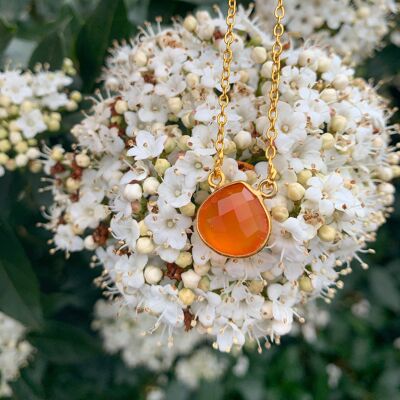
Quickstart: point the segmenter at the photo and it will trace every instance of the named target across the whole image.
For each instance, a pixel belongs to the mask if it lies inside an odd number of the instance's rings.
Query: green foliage
[[[33,176],[16,173],[0,179],[0,309],[27,325],[32,330],[28,338],[37,349],[35,356],[13,387],[15,400],[120,400],[143,399],[148,386],[157,384],[154,375],[143,369],[128,370],[119,358],[105,354],[101,349],[100,339],[90,330],[93,305],[101,294],[92,282],[99,272],[88,268],[88,254],[76,255],[67,261],[62,254],[48,255],[47,233],[34,225],[42,218],[38,211],[40,205],[49,202],[48,198],[36,195],[40,181]],[[400,398],[400,352],[393,343],[400,335],[400,252],[398,244],[399,211],[381,231],[375,246],[377,254],[370,259],[371,269],[366,271],[355,265],[353,275],[345,279],[345,288],[329,308],[331,319],[327,327],[320,332],[316,343],[310,344],[299,338],[285,338],[281,347],[274,347],[260,355],[250,351],[251,366],[244,378],[229,374],[220,382],[202,385],[195,393],[184,387],[172,377],[167,386],[167,399],[182,400],[196,399],[233,400],[383,400]],[[68,56],[77,63],[80,81],[85,92],[91,93],[99,77],[108,46],[116,39],[126,38],[135,33],[139,24],[162,15],[164,22],[173,15],[184,15],[200,6],[210,9],[215,0],[92,0],[0,0],[0,59],[4,64],[11,55],[23,67],[40,62],[50,62],[53,67],[60,67],[63,57]],[[392,98],[393,106],[400,106],[400,91],[389,78],[398,73],[399,49],[390,46],[359,69],[364,76],[387,80],[382,90]],[[370,312],[362,318],[351,312],[352,304],[366,298],[370,304]],[[343,374],[336,385],[330,385],[326,368],[330,363],[340,367]],[[79,120],[81,114],[75,113],[64,121],[63,132],[67,132],[71,125]],[[68,140],[67,136],[58,136],[57,140]],[[223,9],[225,2],[218,1]]]

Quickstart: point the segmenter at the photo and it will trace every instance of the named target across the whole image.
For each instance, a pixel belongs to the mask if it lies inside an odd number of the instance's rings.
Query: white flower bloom
[[[127,154],[134,157],[137,160],[142,160],[156,158],[164,151],[164,145],[166,138],[165,134],[157,138],[156,138],[150,133],[146,131],[139,131],[135,138],[136,144],[132,148],[128,150]]]
[[[46,150],[45,170],[51,175],[49,186],[55,201],[48,211],[46,227],[55,233],[55,248],[79,251],[85,245],[96,250],[93,264],[102,264],[105,271],[99,280],[135,312],[152,314],[156,327],[172,336],[184,336],[183,326],[211,336],[215,347],[227,351],[242,347],[246,339],[275,341],[292,330],[296,320],[307,314],[307,303],[319,297],[331,298],[340,275],[348,271],[348,263],[354,258],[362,263],[361,256],[390,211],[394,188],[389,182],[396,170],[397,158],[390,144],[395,128],[389,125],[390,112],[386,103],[366,81],[354,77],[354,70],[332,52],[316,45],[286,46],[282,56],[283,73],[277,123],[277,156],[274,161],[277,172],[278,195],[264,203],[271,212],[272,231],[267,246],[254,256],[244,259],[233,259],[219,255],[202,242],[196,228],[196,212],[209,194],[208,175],[214,166],[215,142],[218,130],[216,118],[220,108],[217,94],[222,40],[212,40],[223,32],[225,19],[201,12],[183,25],[175,21],[173,28],[150,30],[128,45],[112,48],[104,78],[116,95],[96,101],[93,112],[72,130],[78,145],[73,153],[57,148]],[[267,176],[268,165],[265,159],[269,78],[271,40],[248,16],[244,10],[238,9],[235,45],[239,54],[234,59],[222,169],[227,183],[241,180],[255,187]],[[334,27],[343,15],[333,8],[328,24]],[[318,23],[303,5],[298,12],[314,24]]]
[[[0,384],[0,396],[3,398],[12,396],[12,389],[9,383],[18,379],[20,369],[26,366],[34,350],[30,343],[25,339],[26,331],[25,327],[15,320],[2,312],[0,312],[0,373],[1,377]]]
[[[148,214],[145,219],[146,226],[153,232],[153,239],[156,243],[161,245],[166,244],[175,249],[183,249],[187,240],[186,230],[193,224],[190,218],[178,213],[175,208],[166,206],[161,208],[157,214]]]
[[[398,12],[395,0],[324,0],[323,2],[315,0],[286,0],[285,5],[286,11],[285,26],[286,30],[304,39],[311,38],[319,42],[323,46],[331,46],[339,55],[350,57],[354,61],[359,62],[372,54],[375,49],[382,47],[382,42],[388,31],[393,14]],[[264,0],[256,0],[256,10],[264,29],[268,32],[273,30],[274,16],[271,12],[271,3]]]

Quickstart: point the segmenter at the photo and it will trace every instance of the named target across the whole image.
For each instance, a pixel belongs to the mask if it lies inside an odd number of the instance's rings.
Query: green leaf
[[[33,346],[38,349],[47,360],[59,364],[65,364],[78,363],[101,354],[101,349],[95,339],[83,330],[61,322],[51,322],[46,324],[43,332],[34,333],[30,335],[29,339]]]
[[[29,63],[29,67],[32,68],[38,63],[49,63],[52,69],[58,69],[62,67],[63,60],[65,57],[65,46],[63,34],[59,32],[55,32],[46,36],[38,45],[34,51],[30,59]]]
[[[100,73],[106,55],[107,49],[111,44],[113,40],[117,40],[129,37],[131,29],[127,16],[126,8],[123,0],[101,0],[96,8],[82,28],[78,36],[76,48],[77,55],[80,65],[80,70],[84,83],[84,90],[89,91],[93,86]]]
[[[12,230],[4,220],[0,218],[0,310],[29,327],[34,329],[38,329],[42,323],[42,312],[40,302],[39,284],[28,259],[25,254],[24,250]]]
[[[16,27],[8,23],[2,19],[0,19],[0,52],[3,52],[6,48],[11,40],[16,30]]]

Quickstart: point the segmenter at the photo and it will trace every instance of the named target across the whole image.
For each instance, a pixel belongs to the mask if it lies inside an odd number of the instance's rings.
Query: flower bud
[[[55,119],[50,119],[47,124],[47,127],[50,132],[55,132],[59,131],[61,126],[59,121]]]
[[[90,164],[90,157],[85,153],[81,153],[76,155],[75,160],[77,165],[82,168],[87,168]]]
[[[68,177],[65,183],[66,188],[69,193],[73,193],[77,191],[80,187],[81,183],[80,181],[71,177]]]
[[[1,127],[0,128],[0,139],[5,139],[8,135],[8,134],[7,130]]]
[[[314,289],[313,284],[312,286],[312,281],[308,276],[304,275],[299,279],[299,286],[302,291],[309,293],[313,291]]]
[[[191,289],[196,289],[198,286],[201,276],[197,274],[194,270],[190,269],[181,274],[182,281],[185,287]]]
[[[21,141],[17,143],[14,148],[17,153],[26,153],[28,149],[28,145],[26,141]]]
[[[203,24],[198,27],[197,30],[197,34],[201,40],[210,40],[212,37],[214,33],[214,28],[213,24],[209,23],[205,24]]]
[[[319,58],[318,63],[317,71],[320,73],[322,73],[327,72],[330,68],[332,63],[330,58],[326,57],[327,56],[323,56]]]
[[[252,280],[251,282],[250,280],[248,287],[251,293],[256,294],[260,294],[263,290],[265,285],[263,281],[261,280]]]
[[[393,179],[393,171],[391,167],[380,167],[378,171],[378,174],[379,178],[385,181],[389,181]]]
[[[263,78],[267,78],[270,79],[272,75],[273,62],[272,61],[268,61],[264,63],[261,69],[260,73]]]
[[[177,265],[182,268],[185,268],[192,264],[192,256],[190,252],[184,251],[182,252],[180,252],[180,253],[176,261],[175,260],[176,265]]]
[[[190,15],[189,15],[184,19],[183,24],[183,26],[186,30],[190,32],[194,32],[196,29],[198,24],[196,19],[194,16]]]
[[[72,112],[77,110],[78,108],[78,106],[77,102],[76,102],[72,100],[71,100],[67,102],[66,107],[67,111]]]
[[[200,280],[198,286],[199,289],[205,291],[203,292],[208,292],[210,288],[210,280],[207,276],[203,276]]]
[[[308,186],[307,185],[308,180],[313,176],[311,171],[306,169],[301,171],[297,174],[297,181],[304,187]]]
[[[191,139],[192,138],[188,135],[183,135],[179,138],[178,142],[178,146],[181,150],[186,151],[190,149],[189,143]]]
[[[5,139],[1,140],[0,141],[0,151],[2,152],[6,152],[10,150],[11,149],[11,145],[9,140]]]
[[[399,163],[400,159],[399,155],[396,153],[390,153],[389,155],[388,153],[387,160],[390,164],[394,164],[395,165]]]
[[[258,177],[257,173],[253,170],[246,170],[245,173],[247,177],[247,183],[249,183],[251,185],[257,182]]]
[[[272,309],[273,307],[273,303],[270,301],[265,301],[263,305],[262,304],[261,312],[263,319],[272,319],[273,317],[273,313]]]
[[[126,101],[122,100],[117,100],[117,101],[114,106],[115,111],[116,113],[121,115],[128,111],[128,105]]]
[[[180,207],[180,210],[182,214],[189,217],[193,217],[196,213],[196,207],[194,203],[190,202],[184,206]]]
[[[239,72],[240,78],[239,77],[240,81],[240,82],[247,83],[248,83],[250,76],[249,78],[249,74],[246,70],[242,70]]]
[[[105,82],[105,86],[110,90],[115,91],[118,89],[119,85],[119,80],[114,77],[108,77]]]
[[[168,107],[171,113],[175,114],[179,113],[182,109],[183,103],[180,97],[173,97],[168,99]]]
[[[127,184],[124,189],[123,192],[124,198],[130,202],[141,199],[143,194],[142,188],[140,184],[135,183],[133,184]]]
[[[20,132],[16,131],[11,131],[9,137],[10,142],[13,144],[15,144],[21,141],[22,140],[22,136]]]
[[[139,252],[137,253],[145,254],[149,254],[153,252],[155,247],[153,242],[151,238],[146,236],[142,237],[140,237],[137,241],[136,246],[136,250]]]
[[[0,106],[3,107],[7,107],[11,104],[11,100],[8,96],[2,95],[0,95]]]
[[[234,137],[234,141],[238,149],[243,150],[247,148],[251,145],[252,141],[252,138],[251,133],[246,131],[242,130]]]
[[[321,136],[322,142],[322,149],[325,150],[329,150],[333,148],[336,142],[334,136],[330,133],[325,133]]]
[[[15,159],[9,159],[6,163],[5,165],[6,169],[10,171],[14,171],[16,168],[17,167]]]
[[[37,173],[41,171],[42,167],[42,162],[38,160],[34,160],[30,162],[29,167],[30,171],[33,173]]]
[[[321,100],[329,104],[337,101],[337,93],[335,89],[331,88],[327,88],[323,90],[320,95]]]
[[[289,213],[287,208],[283,206],[276,206],[272,208],[271,213],[273,218],[279,222],[283,222],[289,218]]]
[[[145,268],[144,273],[144,277],[145,279],[148,284],[156,284],[161,281],[161,280],[163,276],[163,271],[158,267],[151,265],[149,265]]]
[[[188,288],[184,288],[179,291],[179,298],[184,305],[189,306],[194,302],[196,297],[194,292],[190,289]]]
[[[9,159],[9,156],[5,153],[0,153],[0,165],[5,165]]]
[[[305,189],[300,183],[294,182],[295,183],[291,183],[288,185],[287,192],[288,198],[293,201],[298,201],[302,199],[305,193]]]
[[[343,74],[338,74],[332,83],[334,88],[338,90],[343,90],[348,86],[349,82],[349,80],[347,76]]]
[[[73,91],[72,91],[70,95],[70,99],[71,99],[76,102],[78,103],[82,101],[82,95],[79,91],[75,90]]]
[[[150,232],[144,220],[142,220],[138,222],[140,234],[142,236],[150,236],[151,234],[151,230]]]
[[[170,168],[171,165],[168,160],[160,158],[156,160],[154,167],[159,176],[162,177],[167,169]]]
[[[208,262],[204,265],[194,264],[194,270],[198,275],[202,276],[206,275],[209,271],[211,267],[211,266]]]
[[[181,120],[183,124],[186,128],[191,129],[193,128],[195,123],[194,116],[192,112],[189,112],[183,116]]]
[[[345,129],[347,125],[347,120],[344,116],[340,115],[336,115],[331,118],[330,126],[330,130],[334,133],[338,133],[336,132],[342,133]]]
[[[252,59],[255,63],[260,64],[264,63],[267,59],[267,51],[264,47],[258,46],[259,47],[254,47],[252,51],[251,56]]]
[[[27,156],[24,154],[18,154],[15,158],[15,162],[17,167],[25,167],[27,164],[29,160]]]
[[[148,60],[146,55],[143,51],[139,50],[133,55],[133,61],[137,66],[142,67],[146,66]]]
[[[327,242],[332,242],[335,240],[336,234],[336,229],[333,227],[329,225],[324,225],[320,227],[318,231],[318,236],[322,241]]]
[[[20,111],[23,113],[28,113],[33,110],[34,106],[34,105],[31,101],[27,100],[26,100],[24,101],[23,101],[20,107]]]
[[[84,241],[84,245],[87,250],[95,250],[97,247],[97,245],[92,235],[89,235],[85,237]]]
[[[269,125],[269,122],[268,117],[264,116],[263,116],[256,119],[256,131],[260,134],[264,134],[266,131]]]
[[[149,195],[153,195],[157,193],[158,188],[160,184],[158,180],[154,177],[149,177],[145,179],[143,183],[143,190],[145,194]]]

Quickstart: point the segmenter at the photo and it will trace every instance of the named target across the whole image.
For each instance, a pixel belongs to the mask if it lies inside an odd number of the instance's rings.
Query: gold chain
[[[267,144],[265,155],[268,162],[268,173],[267,178],[260,183],[259,188],[260,192],[266,197],[273,197],[277,191],[276,177],[277,173],[273,161],[276,156],[277,151],[275,141],[277,136],[276,121],[278,116],[277,107],[279,99],[279,89],[281,66],[281,56],[283,49],[281,38],[284,32],[284,27],[282,23],[285,12],[283,4],[283,0],[278,0],[275,11],[276,23],[273,30],[275,40],[272,49],[272,60],[273,62],[271,80],[271,88],[269,93],[270,103],[270,107],[268,112],[269,126],[266,134]],[[224,39],[226,47],[223,54],[223,69],[221,77],[221,84],[222,92],[219,98],[220,112],[217,117],[218,129],[217,139],[215,143],[216,155],[214,170],[210,174],[208,180],[210,187],[215,189],[223,185],[225,181],[225,177],[222,171],[222,166],[224,158],[224,145],[225,129],[227,122],[226,110],[229,104],[229,97],[231,65],[233,57],[233,53],[231,46],[234,40],[234,35],[233,31],[235,22],[236,12],[236,0],[228,0],[228,13],[226,18],[227,30]]]
[[[270,105],[268,113],[269,125],[266,135],[267,143],[265,154],[268,164],[268,171],[267,178],[260,183],[259,190],[267,197],[272,197],[276,194],[277,190],[276,178],[277,172],[273,162],[277,152],[275,141],[277,137],[278,133],[276,129],[276,123],[278,116],[277,108],[279,99],[279,86],[281,74],[281,55],[283,51],[283,46],[281,42],[281,38],[284,32],[284,27],[282,23],[285,14],[285,10],[283,4],[283,0],[278,0],[275,12],[276,23],[273,30],[273,34],[275,39],[272,49],[272,61],[273,61],[271,77],[271,87],[269,93]]]
[[[220,112],[217,117],[218,129],[217,139],[215,143],[216,155],[214,170],[210,174],[208,180],[210,187],[215,188],[223,185],[225,181],[225,177],[222,171],[222,166],[224,158],[224,143],[225,129],[227,122],[226,108],[229,106],[229,98],[231,65],[233,57],[233,53],[231,46],[234,41],[234,35],[233,31],[236,17],[236,0],[228,0],[228,13],[226,19],[227,31],[224,37],[224,40],[226,47],[223,54],[223,69],[220,83],[222,88],[222,92],[219,98]]]

